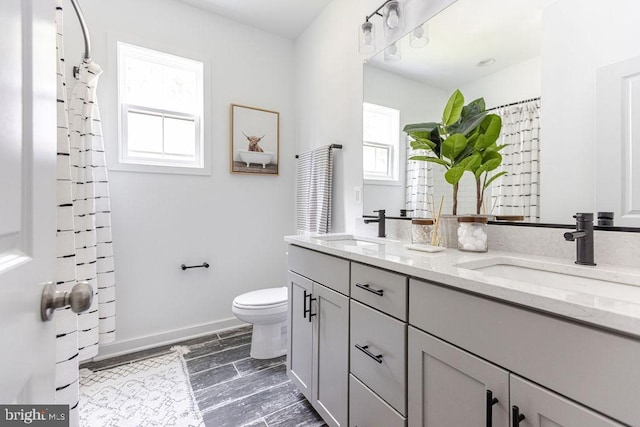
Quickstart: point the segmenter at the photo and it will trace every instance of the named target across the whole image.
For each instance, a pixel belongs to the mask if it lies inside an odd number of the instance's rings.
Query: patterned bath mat
[[[93,372],[81,369],[79,414],[81,427],[175,426],[186,427],[204,426],[203,419],[193,395],[183,355],[188,352],[188,348],[175,346],[171,353],[113,368]]]

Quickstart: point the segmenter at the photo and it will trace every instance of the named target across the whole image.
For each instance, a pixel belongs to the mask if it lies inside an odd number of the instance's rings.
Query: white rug
[[[184,359],[181,355],[189,351],[184,347],[173,347],[171,353],[113,368],[94,372],[81,369],[79,414],[81,427],[175,426],[186,427],[205,426],[194,397]]]

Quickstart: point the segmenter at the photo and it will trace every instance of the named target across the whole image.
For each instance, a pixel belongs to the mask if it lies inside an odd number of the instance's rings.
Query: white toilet
[[[268,359],[283,356],[286,352],[286,326],[288,293],[286,287],[263,289],[246,293],[238,296],[233,300],[232,311],[238,319],[247,323],[253,324],[252,338],[250,356],[256,359]]]

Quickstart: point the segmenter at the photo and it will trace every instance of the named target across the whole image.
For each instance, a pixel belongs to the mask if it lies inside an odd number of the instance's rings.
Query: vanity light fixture
[[[375,28],[370,19],[377,15],[383,17],[383,25],[385,37],[388,40],[401,35],[404,28],[404,17],[400,1],[398,0],[387,0],[371,14],[365,17],[365,21],[361,26],[359,32],[359,52],[363,54],[370,54],[375,52]]]
[[[424,24],[417,27],[410,33],[410,38],[409,45],[414,48],[420,48],[425,47],[429,43],[428,30],[428,24],[424,22]]]
[[[400,60],[401,58],[400,45],[400,41],[393,43],[385,48],[384,53],[384,61],[387,62],[396,62]]]

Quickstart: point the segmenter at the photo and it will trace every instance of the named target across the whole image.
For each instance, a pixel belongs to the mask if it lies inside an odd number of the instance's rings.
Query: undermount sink
[[[511,257],[495,257],[457,263],[457,267],[476,271],[486,276],[542,286],[567,290],[583,291],[587,289],[595,294],[612,296],[612,285],[619,285],[640,286],[640,274],[592,267],[588,267],[561,263],[549,262]]]
[[[367,248],[375,248],[388,243],[397,243],[397,241],[384,238],[357,236],[350,234],[329,234],[323,235],[313,236],[313,238],[324,241],[328,243],[333,243],[345,246],[355,246]]]

